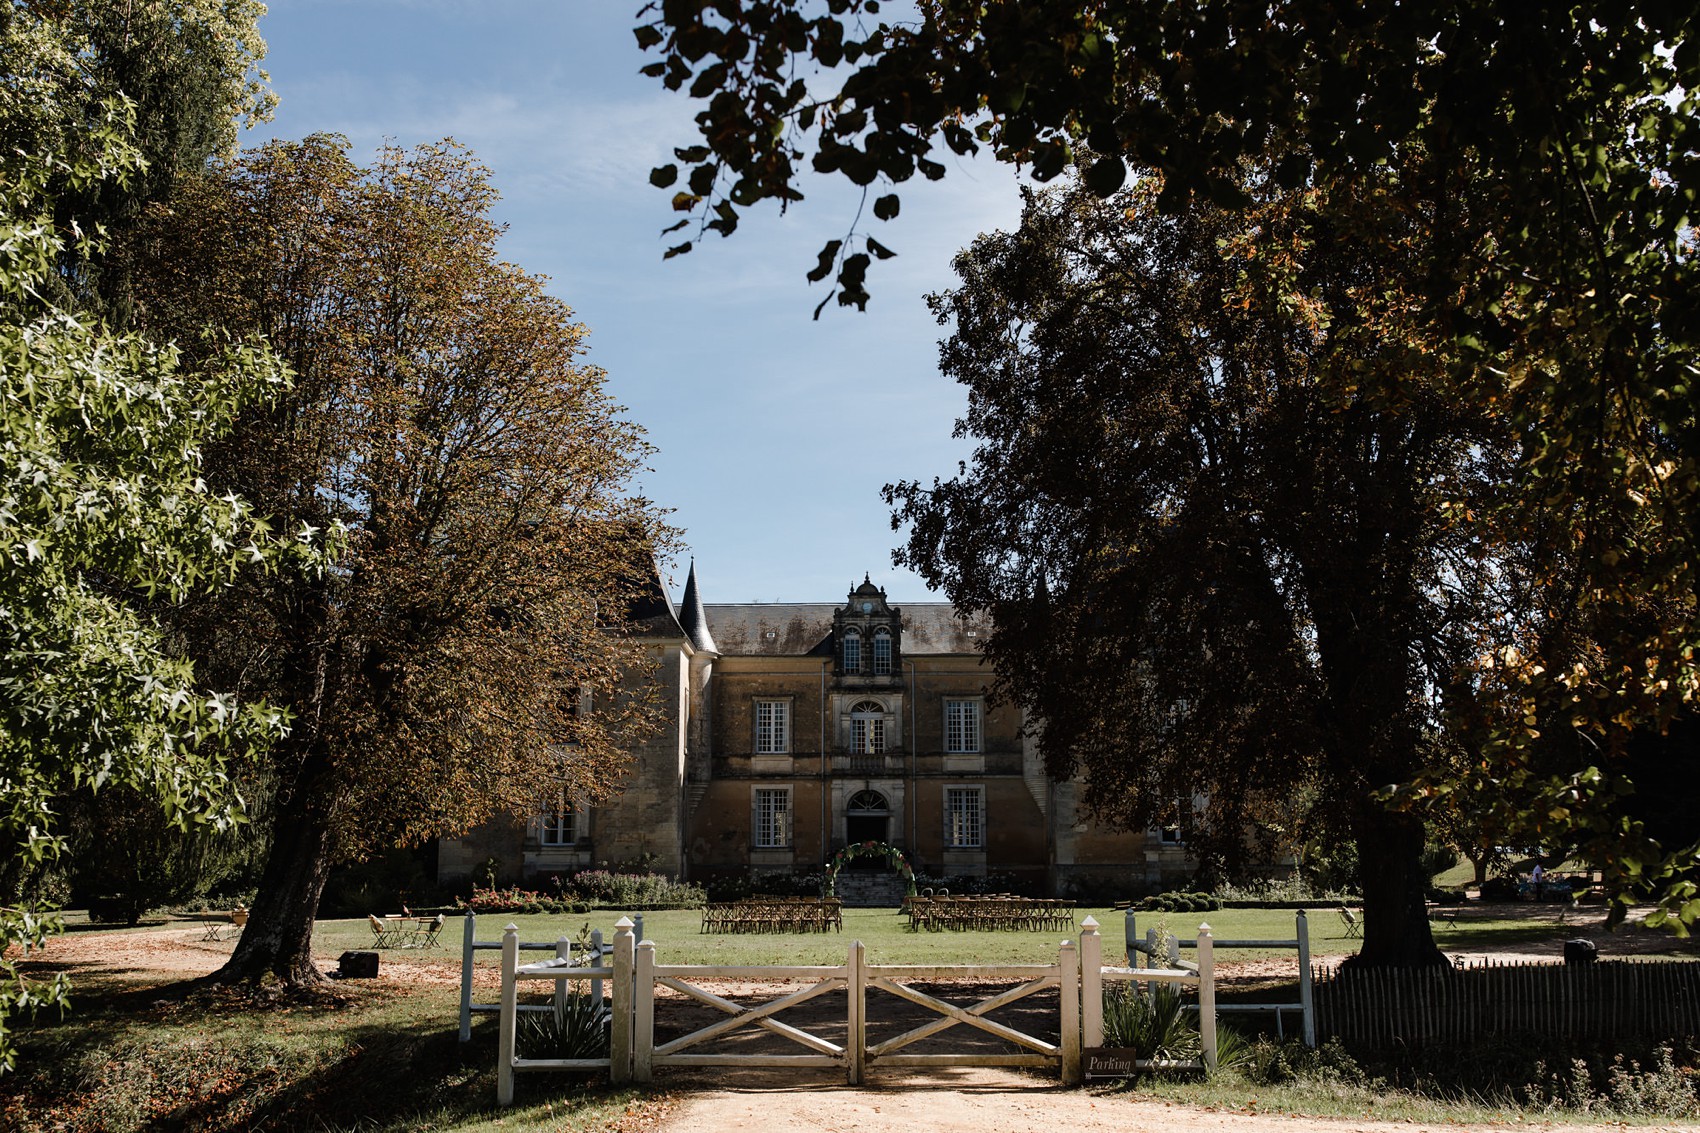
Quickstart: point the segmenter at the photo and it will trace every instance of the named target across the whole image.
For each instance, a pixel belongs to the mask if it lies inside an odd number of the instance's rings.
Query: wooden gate
[[[1046,965],[869,965],[862,942],[853,942],[844,966],[672,966],[656,964],[654,942],[645,941],[636,946],[632,1078],[649,1082],[656,1067],[679,1066],[843,1068],[850,1085],[862,1083],[867,1067],[992,1066],[1056,1067],[1065,1083],[1080,1081],[1079,965],[1076,945],[1063,942],[1057,963]],[[656,1045],[655,1038],[655,988],[665,987],[726,1014],[727,1018]],[[1048,988],[1056,988],[1059,1000],[1056,1043],[985,1017],[992,1012]],[[847,993],[847,1023],[843,1044],[775,1018],[786,1010],[840,989]],[[869,990],[888,994],[936,1013],[940,1017],[873,1044],[868,1041]],[[983,1031],[1025,1049],[1015,1053],[962,1050],[919,1054],[910,1047],[958,1025]],[[902,980],[1021,980],[1016,986],[963,1007],[918,990]],[[698,986],[702,980],[778,981],[811,980],[809,986],[754,1005],[739,1004]],[[700,1050],[704,1045],[748,1027],[758,1027],[803,1048],[802,1053],[717,1053]]]
[[[654,941],[636,942],[628,920],[621,918],[606,966],[573,968],[560,958],[520,966],[517,931],[511,924],[504,935],[498,1079],[498,1104],[512,1105],[515,1071],[607,1068],[614,1083],[651,1081],[656,1066],[842,1068],[849,1084],[861,1084],[868,1067],[1054,1067],[1065,1085],[1082,1081],[1082,1047],[1102,1043],[1102,988],[1104,979],[1199,980],[1206,1066],[1214,1063],[1214,988],[1208,926],[1201,926],[1199,972],[1103,968],[1097,923],[1089,917],[1081,925],[1080,944],[1061,942],[1055,964],[1003,965],[911,965],[867,963],[864,944],[852,942],[845,965],[767,966],[659,965]],[[516,1051],[517,983],[524,979],[563,981],[609,979],[612,984],[611,1053],[603,1059],[557,1060],[519,1058]],[[724,1018],[657,1045],[655,1041],[655,991],[664,987],[724,1014]],[[840,989],[847,994],[843,1043],[777,1018],[783,1012]],[[1057,990],[1056,1041],[989,1018],[991,1013],[1052,987]],[[896,998],[938,1016],[892,1036],[869,1042],[869,991]],[[699,986],[703,980],[806,981],[807,985],[755,1004],[741,1004]],[[966,1005],[952,1003],[903,981],[1019,981],[1013,986]],[[920,1052],[913,1047],[958,1026],[982,1032],[1016,1046],[1016,1052],[966,1049]],[[702,1047],[746,1028],[758,1028],[802,1048],[802,1052],[710,1052]]]

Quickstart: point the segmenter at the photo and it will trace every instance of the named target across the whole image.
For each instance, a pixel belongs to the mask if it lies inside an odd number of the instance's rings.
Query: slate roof
[[[635,591],[627,611],[632,633],[637,636],[672,638],[683,638],[687,636],[680,622],[667,589],[662,583],[658,564],[651,558],[647,563],[647,573],[635,581]]]
[[[700,598],[693,559],[691,564],[684,592],[678,612],[680,624],[696,651],[715,653],[720,652],[710,631]]]
[[[718,652],[723,656],[830,656],[833,616],[843,603],[751,603],[747,604],[705,604],[703,608]],[[902,630],[901,650],[904,655],[973,654],[989,632],[988,622],[963,622],[949,603],[909,603],[900,605]]]

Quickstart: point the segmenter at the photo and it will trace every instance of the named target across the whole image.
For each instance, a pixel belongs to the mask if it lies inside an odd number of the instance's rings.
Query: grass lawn
[[[1054,962],[1060,940],[1077,938],[1077,933],[1050,931],[911,931],[906,918],[888,909],[844,909],[844,931],[820,934],[707,934],[700,932],[701,914],[696,910],[663,910],[643,912],[645,935],[656,943],[659,963],[735,965],[843,963],[852,940],[862,940],[870,962],[938,964]],[[1224,909],[1208,913],[1166,914],[1167,928],[1179,937],[1192,938],[1201,922],[1208,922],[1216,939],[1292,939],[1296,921],[1292,910]],[[537,942],[577,936],[586,923],[612,941],[619,910],[599,910],[579,915],[484,915],[474,924],[478,941],[499,941],[506,923],[516,923],[522,941]],[[315,949],[322,955],[335,955],[346,949],[370,948],[372,935],[364,920],[320,921],[315,934]],[[1347,939],[1341,919],[1330,909],[1309,911],[1311,949],[1316,956],[1354,951],[1358,942]],[[1125,913],[1111,909],[1081,909],[1077,916],[1097,918],[1107,963],[1125,955]],[[439,938],[446,953],[459,953],[464,922],[451,918]],[[1229,959],[1251,959],[1295,955],[1291,950],[1223,949]],[[1162,925],[1165,914],[1138,913],[1137,933]],[[477,952],[478,964],[499,965],[498,952]]]
[[[841,964],[851,941],[861,939],[871,962],[952,964],[1052,962],[1060,940],[1076,938],[1078,933],[1023,931],[910,931],[906,918],[888,909],[845,909],[843,932],[818,934],[707,934],[700,932],[701,916],[698,910],[660,910],[643,912],[645,935],[656,943],[659,963],[728,965]],[[1583,935],[1606,941],[1597,924],[1604,911],[1598,906],[1567,912],[1560,923],[1561,905],[1471,905],[1455,910],[1456,921],[1436,921],[1435,939],[1443,951],[1475,953],[1521,949],[1560,957],[1559,942],[1567,936]],[[1136,913],[1136,933],[1164,925],[1183,940],[1195,937],[1199,923],[1207,921],[1217,942],[1239,939],[1293,939],[1295,911],[1233,908],[1203,913]],[[474,924],[478,941],[499,941],[506,923],[516,923],[522,941],[541,942],[576,936],[587,923],[611,942],[621,910],[597,910],[579,915],[485,914]],[[1318,957],[1354,954],[1362,941],[1348,936],[1344,924],[1333,908],[1307,910],[1311,954]],[[314,944],[319,955],[333,957],[345,950],[370,948],[372,937],[365,919],[319,921]],[[1670,935],[1626,927],[1618,929],[1619,939],[1636,939],[1635,955],[1695,959],[1696,945]],[[1117,963],[1125,954],[1126,914],[1111,908],[1079,909],[1077,916],[1097,919],[1106,963]],[[1293,950],[1218,947],[1219,961],[1294,958]],[[451,917],[439,936],[443,955],[458,956],[465,922]],[[476,963],[493,967],[500,963],[497,951],[479,951]]]

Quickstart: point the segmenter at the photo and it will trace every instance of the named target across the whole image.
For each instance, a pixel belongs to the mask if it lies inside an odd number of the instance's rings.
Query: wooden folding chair
[[[1341,906],[1338,911],[1348,938],[1361,938],[1362,925],[1359,916],[1346,906]]]

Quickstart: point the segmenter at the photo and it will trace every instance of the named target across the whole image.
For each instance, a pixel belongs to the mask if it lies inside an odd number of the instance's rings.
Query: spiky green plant
[[[559,1000],[553,1013],[531,1012],[522,1014],[518,1021],[518,1046],[524,1058],[586,1059],[607,1057],[610,1049],[610,1015],[601,1002],[583,994],[570,994]]]

